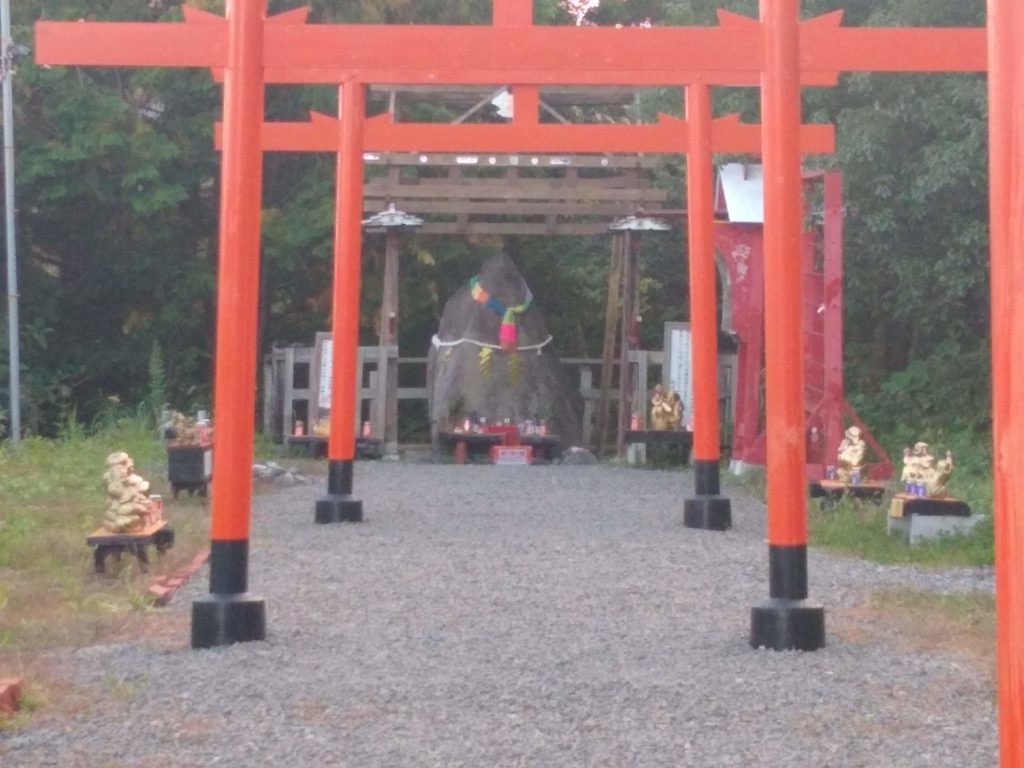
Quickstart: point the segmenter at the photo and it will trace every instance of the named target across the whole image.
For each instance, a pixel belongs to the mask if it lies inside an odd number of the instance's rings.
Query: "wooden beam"
[[[479,185],[443,183],[394,184],[371,181],[365,185],[365,195],[380,198],[470,200],[539,200],[544,201],[567,200],[614,201],[667,201],[667,193],[661,190],[608,186],[603,187],[581,186],[567,188],[545,183],[529,184],[521,180],[507,186],[496,184]]]
[[[406,199],[399,195],[392,197],[367,195],[364,204],[364,211],[371,214],[379,212],[384,202],[393,201],[398,208],[408,213],[421,214],[449,214],[467,213],[472,216],[544,216],[551,215],[573,217],[598,217],[613,218],[637,213],[638,205],[634,202],[561,202],[547,201],[529,202],[503,201],[483,202],[478,200],[466,201]],[[657,216],[659,208],[656,203],[643,206],[646,213]]]
[[[540,168],[563,168],[567,167],[612,169],[629,168],[649,168],[661,167],[665,161],[665,155],[654,156],[631,154],[584,154],[492,153],[465,152],[461,153],[441,152],[369,152],[364,153],[364,164],[371,166],[450,166],[506,168],[515,167]]]
[[[608,221],[588,222],[559,222],[552,231],[546,223],[498,222],[479,222],[469,221],[462,224],[455,222],[428,222],[417,231],[422,234],[456,234],[469,236],[478,235],[515,235],[526,236],[571,235],[575,236],[588,235],[607,235]]]

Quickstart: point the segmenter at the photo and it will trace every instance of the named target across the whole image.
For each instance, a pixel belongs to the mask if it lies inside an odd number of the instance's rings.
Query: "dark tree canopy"
[[[220,90],[206,73],[189,71],[38,67],[28,57],[20,62],[15,79],[22,358],[26,425],[32,432],[53,433],[71,407],[87,419],[113,397],[134,405],[151,396],[151,362],[155,349],[166,373],[167,398],[179,408],[206,402],[211,385],[219,159],[212,145],[212,127],[220,113]],[[837,126],[838,154],[812,162],[842,168],[846,185],[845,240],[848,386],[878,423],[898,430],[906,413],[971,427],[986,424],[988,326],[985,83],[982,76],[956,75],[845,75],[835,89],[805,89],[805,118]],[[400,343],[404,355],[424,355],[446,301],[487,258],[504,250],[533,287],[563,357],[600,355],[609,247],[607,238],[475,238],[417,236],[403,244]],[[268,155],[265,172],[261,343],[306,343],[329,324],[335,159],[329,155]],[[644,247],[642,302],[644,347],[659,347],[662,321],[687,319],[685,232],[678,230],[649,238]],[[313,0],[314,22],[487,23],[491,14],[486,0]],[[844,7],[848,25],[982,25],[984,0],[804,0],[805,17]],[[47,4],[14,0],[15,40],[32,47],[31,25],[39,18],[181,19],[180,4],[169,0],[73,0]],[[596,24],[714,24],[716,6],[756,16],[756,0],[605,0],[587,19]],[[272,119],[299,119],[310,109],[335,110],[335,88],[268,87],[267,114]],[[364,261],[363,342],[374,343],[382,266],[383,238],[367,235]],[[607,119],[651,119],[658,110],[680,113],[681,91],[647,92],[632,107]],[[751,120],[759,118],[756,89],[722,89],[716,93],[716,112],[740,111]],[[685,170],[674,160],[655,177],[683,205]],[[534,15],[539,24],[573,24],[556,0],[537,0]],[[5,328],[0,366],[0,409],[8,404]],[[198,0],[196,6],[220,12],[224,2]],[[275,12],[296,6],[291,0],[272,0]],[[951,366],[959,376],[941,376]]]

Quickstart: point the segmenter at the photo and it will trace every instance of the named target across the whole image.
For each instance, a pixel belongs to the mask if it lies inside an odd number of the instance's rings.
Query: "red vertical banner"
[[[252,491],[251,467],[253,458],[260,258],[260,223],[262,188],[261,126],[264,109],[264,90],[262,56],[265,0],[235,0],[228,5],[228,54],[224,90],[224,145],[221,183],[214,406],[216,425],[216,446],[214,452],[211,532],[213,540],[248,540]]]
[[[358,356],[363,196],[363,125],[365,113],[365,88],[362,83],[349,81],[339,87],[340,139],[337,161],[337,195],[334,251],[335,261],[333,288],[331,409],[328,454],[330,460],[353,460],[355,456],[355,430]]]
[[[1024,296],[1024,98],[1024,15],[1017,0],[989,0],[988,5],[991,296],[993,409],[993,463],[997,619],[997,651],[1000,757],[1000,768],[1024,768],[1024,516],[1024,478],[1019,471],[1019,458],[1024,452]]]
[[[766,402],[768,529],[771,546],[806,546],[806,511],[803,360],[801,315],[802,303],[801,259],[802,195],[799,141],[801,118],[801,97],[799,75],[799,0],[761,0],[765,42],[765,67],[762,77],[762,98],[764,197]]]

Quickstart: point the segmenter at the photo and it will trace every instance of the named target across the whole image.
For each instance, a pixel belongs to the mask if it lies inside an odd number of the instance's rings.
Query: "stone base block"
[[[753,648],[765,647],[772,650],[799,650],[810,651],[819,649],[825,646],[825,620],[823,607],[806,604],[800,600],[771,599],[764,605],[752,608],[750,643]]]
[[[265,605],[263,599],[254,597],[247,593],[226,595],[218,594],[211,594],[204,598],[197,599],[193,603],[191,645],[193,649],[207,648],[249,641],[264,640],[266,635],[266,624]]]
[[[943,515],[905,515],[901,517],[887,516],[887,532],[891,535],[897,535],[910,545],[936,538],[941,535],[948,534],[968,533],[983,519],[982,515],[961,516]]]
[[[722,496],[698,496],[684,500],[684,525],[689,528],[723,531],[732,528],[730,499]]]
[[[355,499],[350,496],[329,494],[317,500],[315,508],[315,523],[322,524],[344,522],[363,522],[363,516],[362,501]]]

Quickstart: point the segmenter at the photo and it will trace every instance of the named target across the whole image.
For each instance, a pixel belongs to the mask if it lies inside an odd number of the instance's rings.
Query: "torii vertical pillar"
[[[316,523],[359,522],[363,520],[362,501],[353,497],[353,483],[357,381],[363,190],[363,127],[365,108],[365,86],[358,81],[347,81],[339,87],[340,139],[337,160],[337,196],[334,252],[335,256],[332,325],[332,371],[330,433],[328,445],[328,493],[315,502],[315,519]]]
[[[217,420],[217,442],[214,454],[211,532],[210,595],[193,602],[191,642],[195,649],[265,638],[265,602],[248,594],[248,566],[252,486],[260,257],[260,220],[262,189],[261,125],[264,111],[263,42],[266,0],[230,0],[228,4],[228,50],[224,90],[224,141],[221,188],[214,409]]]
[[[761,0],[765,58],[762,80],[762,110],[764,167],[765,329],[767,416],[767,479],[770,600],[764,605],[752,609],[750,645],[775,649],[815,650],[825,645],[824,609],[804,604],[808,594],[807,563],[807,505],[805,479],[804,385],[801,322],[802,300],[802,198],[799,137],[801,101],[799,70],[799,0]]]
[[[686,88],[686,113],[690,134],[690,144],[687,156],[687,175],[690,305],[692,344],[693,389],[694,469],[695,496],[684,501],[684,525],[691,528],[725,530],[731,527],[731,502],[720,494],[720,462],[717,353],[718,344],[712,195],[713,163],[711,143],[711,99],[709,87],[703,83],[693,83]]]
[[[1024,565],[1024,478],[1019,471],[1019,458],[1024,452],[1024,383],[1021,378],[1024,367],[1024,41],[1024,11],[1017,0],[988,0],[991,294],[993,405],[994,510],[997,619],[997,668],[999,715],[1000,764],[1001,768],[1024,768]]]

